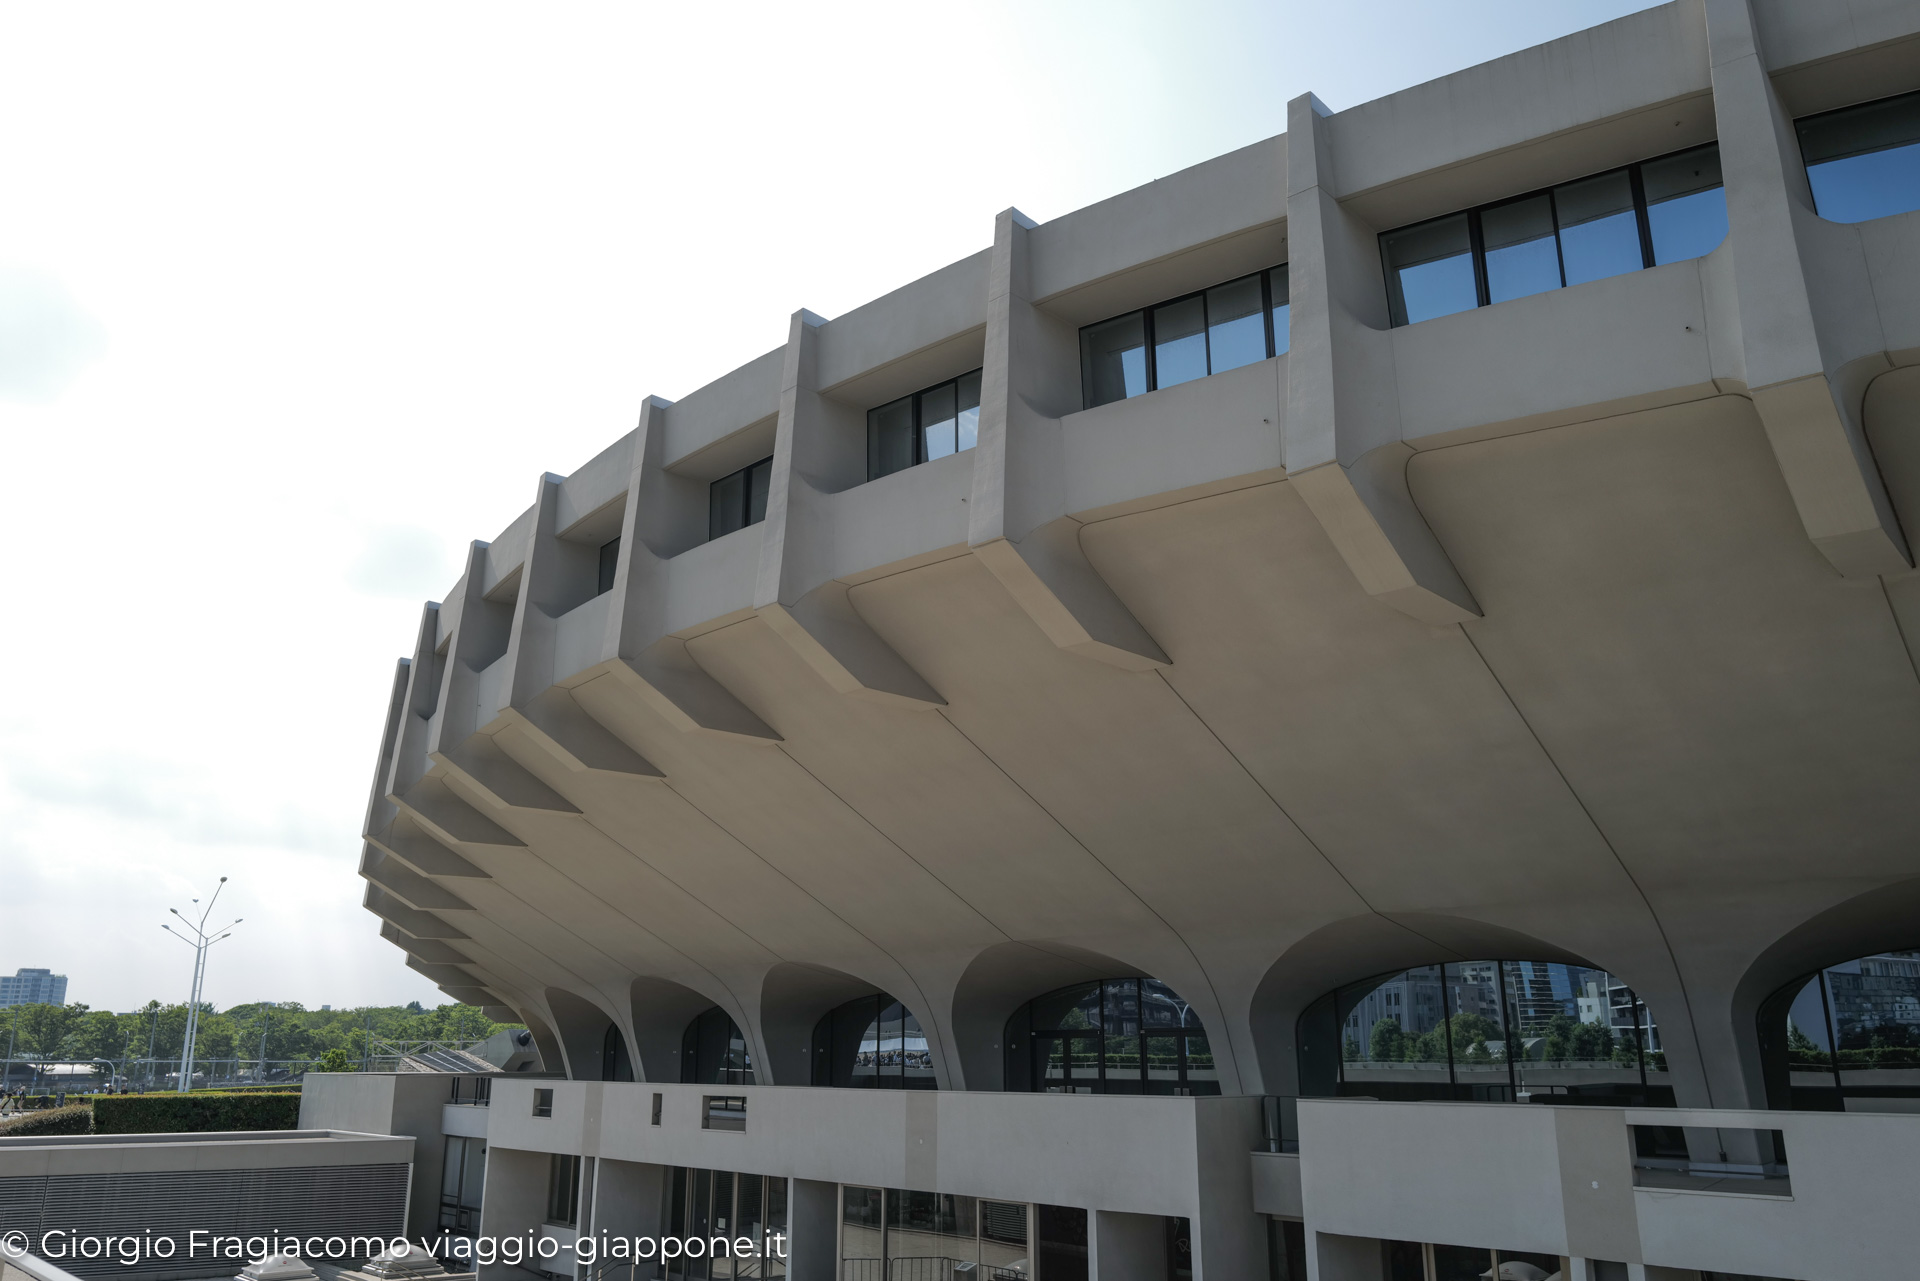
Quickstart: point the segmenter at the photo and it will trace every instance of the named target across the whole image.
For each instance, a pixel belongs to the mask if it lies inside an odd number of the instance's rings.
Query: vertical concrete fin
[[[605,652],[612,657],[607,668],[621,686],[677,730],[712,734],[758,742],[778,742],[779,736],[693,660],[683,641],[665,634],[668,563],[654,548],[663,545],[649,517],[648,502],[666,499],[658,484],[668,402],[651,396],[643,403],[616,565]]]
[[[1061,416],[1079,409],[1079,351],[1076,331],[1032,305],[1029,283],[1029,231],[1035,225],[1015,208],[997,216],[989,284],[981,411],[969,508],[969,545],[1049,639],[1068,651],[1132,671],[1167,666],[1169,658],[1087,559],[1079,543],[1079,523],[1068,518]]]
[[[445,746],[460,743],[498,716],[500,700],[484,692],[498,687],[481,681],[481,674],[507,654],[516,606],[486,598],[489,543],[475,540],[470,547],[467,570],[457,589],[460,593],[459,611],[449,642],[437,725],[427,743],[429,756],[442,751]],[[490,705],[482,708],[483,697]]]
[[[444,679],[444,664],[437,652],[440,621],[440,605],[429,601],[423,609],[413,656],[407,666],[407,681],[400,718],[392,728],[391,756],[380,776],[385,798],[408,791],[428,770],[430,723],[441,701]]]
[[[1863,425],[1862,395],[1841,372],[1869,346],[1884,347],[1884,336],[1859,335],[1860,318],[1877,312],[1860,263],[1850,283],[1824,259],[1833,228],[1816,218],[1793,126],[1766,69],[1759,32],[1748,0],[1705,0],[1708,46],[1742,348],[1752,398],[1809,539],[1844,576],[1895,574],[1910,568],[1911,552],[1877,468]]]
[[[550,473],[541,475],[537,487],[526,557],[506,651],[507,675],[504,706],[521,707],[554,684],[554,642],[558,615],[587,598],[590,584],[568,581],[582,577],[582,567],[567,562],[581,558],[567,556],[556,533],[563,478]]]
[[[822,544],[831,542],[836,484],[816,485],[810,477],[847,479],[846,442],[834,439],[847,425],[827,410],[817,388],[817,347],[823,319],[802,309],[791,318],[754,605],[771,629],[837,692],[919,711],[944,704],[929,684],[861,618],[849,599],[847,586],[829,579]]]
[[[390,694],[388,712],[384,724],[376,770],[362,826],[362,836],[391,825],[395,815],[395,807],[389,798],[390,782],[393,775],[395,760],[407,727],[407,698],[411,681],[412,660],[398,659]]]
[[[1338,204],[1333,187],[1323,105],[1309,93],[1289,103],[1287,202],[1291,297],[1283,460],[1292,483],[1367,593],[1426,623],[1452,623],[1479,616],[1480,608],[1408,493],[1394,372],[1376,230],[1361,223]]]

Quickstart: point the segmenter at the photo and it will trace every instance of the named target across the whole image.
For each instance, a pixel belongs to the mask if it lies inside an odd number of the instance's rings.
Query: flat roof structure
[[[1920,4],[1680,0],[1340,112],[1297,98],[1283,134],[1043,224],[1004,210],[982,251],[835,319],[796,311],[787,343],[675,402],[647,398],[635,429],[570,474],[539,477],[531,506],[472,552],[397,670],[365,830],[366,904],[411,964],[454,997],[527,1024],[559,1083],[509,1083],[588,1113],[542,1152],[693,1169],[644,1117],[657,1087],[899,1085],[904,1166],[720,1167],[800,1184],[960,1194],[913,1154],[953,1092],[1219,1093],[1171,1125],[1233,1150],[1281,1142],[1277,1101],[1370,1093],[1383,1099],[1606,1104],[1631,1211],[1629,1134],[1659,1105],[1742,1118],[1819,1106],[1904,1108],[1898,1050],[1920,907],[1920,261],[1920,176],[1906,95],[1920,90]],[[1181,1196],[1107,1204],[1085,1186],[1061,1201],[1138,1258],[1151,1216],[1185,1222],[1196,1275],[1242,1277],[1302,1231],[1319,1277],[1383,1276],[1379,1241],[1411,1241],[1433,1276],[1437,1247],[1529,1250],[1496,1222],[1400,1223],[1391,1179],[1314,1230],[1313,1152],[1299,1148],[1291,1200],[1251,1202],[1246,1168],[1201,1164]],[[1578,1263],[1751,1272],[1727,1223],[1692,1238],[1563,1233],[1538,1251]],[[1771,1178],[1778,1152],[1655,1148],[1638,1156]],[[1364,1105],[1318,1103],[1322,1141]]]

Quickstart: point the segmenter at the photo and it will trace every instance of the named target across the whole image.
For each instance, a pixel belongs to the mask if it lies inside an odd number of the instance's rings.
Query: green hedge
[[[0,1137],[48,1136],[53,1135],[83,1135],[89,1133],[92,1122],[91,1109],[82,1103],[63,1107],[32,1111],[21,1115],[0,1119]]]
[[[300,1101],[299,1092],[271,1093],[169,1093],[95,1096],[93,1103],[95,1134],[171,1133],[197,1133],[231,1131],[287,1130],[297,1129]]]

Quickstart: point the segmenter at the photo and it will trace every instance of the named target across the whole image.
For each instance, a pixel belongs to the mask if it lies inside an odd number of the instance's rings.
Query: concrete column
[[[1079,544],[1080,523],[1068,515],[1060,418],[1080,408],[1078,339],[1074,328],[1044,313],[1029,300],[1029,231],[1035,224],[1012,208],[997,216],[988,297],[981,412],[969,512],[969,546],[1057,647],[1131,671],[1167,666],[1171,661],[1087,560]]]
[[[544,1217],[549,1154],[489,1146],[479,1235],[497,1240],[517,1236],[536,1235]],[[515,1267],[499,1262],[478,1267],[479,1281],[525,1281],[524,1275]]]
[[[1102,1211],[1094,1211],[1091,1236],[1092,1260],[1091,1274],[1098,1281],[1166,1281],[1168,1270],[1166,1254],[1166,1222],[1161,1216]]]
[[[848,407],[830,402],[818,392],[817,351],[821,318],[802,309],[791,318],[755,605],[757,613],[835,691],[909,710],[925,710],[945,705],[939,694],[866,624],[852,605],[848,586],[833,579],[832,558],[836,494],[866,481],[865,423]]]
[[[643,403],[624,513],[605,651],[610,657],[607,670],[648,709],[681,732],[699,732],[751,743],[777,743],[779,736],[693,660],[684,642],[666,634],[666,599],[671,557],[704,540],[704,506],[698,508],[686,482],[663,472],[665,424],[671,403],[651,396]],[[691,535],[696,519],[701,537]]]
[[[1705,0],[1714,105],[1727,204],[1742,352],[1748,386],[1807,534],[1838,571],[1851,577],[1898,573],[1910,567],[1911,553],[1883,484],[1863,428],[1862,405],[1870,378],[1890,368],[1861,245],[1852,229],[1825,222],[1816,216],[1793,125],[1770,82],[1749,0]]]
[[[788,1219],[790,1236],[788,1274],[792,1281],[833,1281],[837,1275],[838,1255],[839,1189],[835,1183],[794,1178],[789,1181]]]
[[[1195,1281],[1235,1281],[1239,1278],[1265,1276],[1268,1263],[1266,1216],[1255,1212],[1250,1154],[1265,1147],[1260,1098],[1252,1096],[1195,1099],[1196,1163],[1198,1174],[1198,1213],[1192,1224]]]
[[[1404,472],[1412,452],[1402,439],[1377,231],[1345,212],[1332,189],[1324,106],[1309,93],[1289,103],[1287,204],[1291,294],[1287,400],[1282,457],[1291,482],[1368,593],[1422,621],[1437,624],[1457,623],[1479,615],[1479,606],[1410,497]]]

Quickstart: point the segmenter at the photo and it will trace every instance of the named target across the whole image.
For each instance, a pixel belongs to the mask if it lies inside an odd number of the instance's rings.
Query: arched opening
[[[1300,1016],[1296,1037],[1301,1095],[1416,1100],[1587,1102],[1631,1106],[1671,1106],[1674,1102],[1658,1025],[1645,1003],[1625,982],[1599,968],[1569,962],[1507,959],[1459,961],[1410,967],[1339,987],[1310,1004]]]
[[[631,1082],[635,1080],[633,1065],[624,1036],[616,1025],[609,1022],[603,1041],[601,1059],[601,1081]]]
[[[1887,1100],[1920,1098],[1920,949],[1882,951],[1842,962],[1786,985],[1761,1006],[1760,1038],[1767,1069],[1769,1104],[1795,1110],[1880,1110]]]
[[[931,1050],[917,1017],[900,1002],[885,993],[875,992],[838,1005],[820,1018],[813,1031],[812,1085],[820,1087],[928,1090],[938,1089]]]
[[[623,1036],[617,1024],[595,1003],[571,992],[550,988],[545,991],[546,1003],[555,1020],[555,1030],[563,1053],[568,1077],[574,1080],[605,1080],[606,1061],[605,1050],[609,1038]]]
[[[673,980],[643,975],[632,980],[629,990],[635,1078],[655,1082],[677,1082],[681,1079],[683,1040],[688,1023],[715,1004],[713,998]]]
[[[755,1083],[751,1055],[743,1033],[730,1015],[719,1006],[712,1006],[687,1025],[682,1041],[680,1082],[686,1084],[750,1085]]]
[[[1006,1025],[1004,1080],[1008,1091],[1116,1094],[1215,1095],[1222,1091],[1208,1035],[1188,1003],[1164,983],[1151,978],[1129,977],[1074,984],[1040,996],[1020,1007]]]

